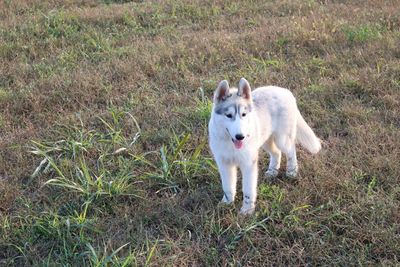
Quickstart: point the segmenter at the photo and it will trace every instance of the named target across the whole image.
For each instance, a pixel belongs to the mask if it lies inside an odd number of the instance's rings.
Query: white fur
[[[213,108],[209,125],[209,143],[220,173],[224,195],[221,202],[231,203],[235,200],[237,177],[237,166],[242,172],[243,204],[241,210],[241,214],[250,214],[254,212],[257,193],[257,187],[258,169],[257,165],[259,148],[263,147],[270,155],[270,161],[266,176],[276,176],[280,167],[281,151],[287,156],[287,168],[286,175],[290,177],[296,176],[298,170],[295,145],[297,141],[312,153],[317,153],[321,148],[320,142],[311,129],[303,119],[297,107],[296,101],[292,93],[288,89],[272,86],[258,88],[251,92],[251,88],[246,79],[242,78],[239,84],[239,88],[229,88],[228,81],[222,81],[215,92]],[[237,135],[244,135],[241,149],[236,148],[233,141]],[[246,106],[251,107],[251,111],[245,108]],[[235,115],[228,119],[229,114]],[[219,110],[219,114],[215,111]]]

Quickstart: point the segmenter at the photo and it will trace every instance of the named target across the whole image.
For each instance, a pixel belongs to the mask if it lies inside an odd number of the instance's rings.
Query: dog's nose
[[[237,140],[243,140],[245,138],[244,135],[240,134],[236,134],[235,137]]]

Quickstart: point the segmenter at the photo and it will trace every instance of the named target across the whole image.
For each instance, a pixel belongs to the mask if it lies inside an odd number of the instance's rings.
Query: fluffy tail
[[[310,152],[315,155],[321,149],[321,145],[320,140],[316,136],[312,130],[305,121],[303,117],[301,115],[299,111],[298,113],[297,122],[296,141],[297,141]]]

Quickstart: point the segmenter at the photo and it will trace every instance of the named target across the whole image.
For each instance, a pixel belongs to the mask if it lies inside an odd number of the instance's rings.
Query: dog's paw
[[[233,203],[234,202],[234,198],[233,197],[229,199],[228,199],[226,195],[224,195],[220,202],[220,204],[225,205],[229,205]]]
[[[279,172],[278,169],[268,169],[265,173],[266,177],[269,178],[273,178],[277,177]]]
[[[240,214],[245,216],[252,215],[254,213],[255,209],[255,205],[243,205],[241,209],[240,210]]]
[[[265,173],[268,178],[274,178],[278,176],[279,171],[276,169],[268,169]]]
[[[293,179],[291,178],[296,178],[296,177],[298,173],[298,172],[297,168],[294,169],[286,171],[286,175],[287,177]]]
[[[240,210],[240,214],[243,215],[250,215],[254,213],[255,209],[255,203],[254,201],[250,201],[250,199],[247,195],[246,197],[245,195],[242,207]]]
[[[278,175],[279,174],[279,170],[277,169],[268,169],[265,173],[265,179],[266,177],[265,181],[268,183],[272,183],[276,182],[276,179],[275,179]]]

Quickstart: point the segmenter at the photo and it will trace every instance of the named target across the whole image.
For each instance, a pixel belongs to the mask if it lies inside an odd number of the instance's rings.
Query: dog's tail
[[[297,121],[296,141],[297,141],[310,152],[314,154],[318,153],[321,148],[321,144],[319,138],[317,138],[313,131],[305,121],[303,117],[301,116],[300,112],[298,112]]]

